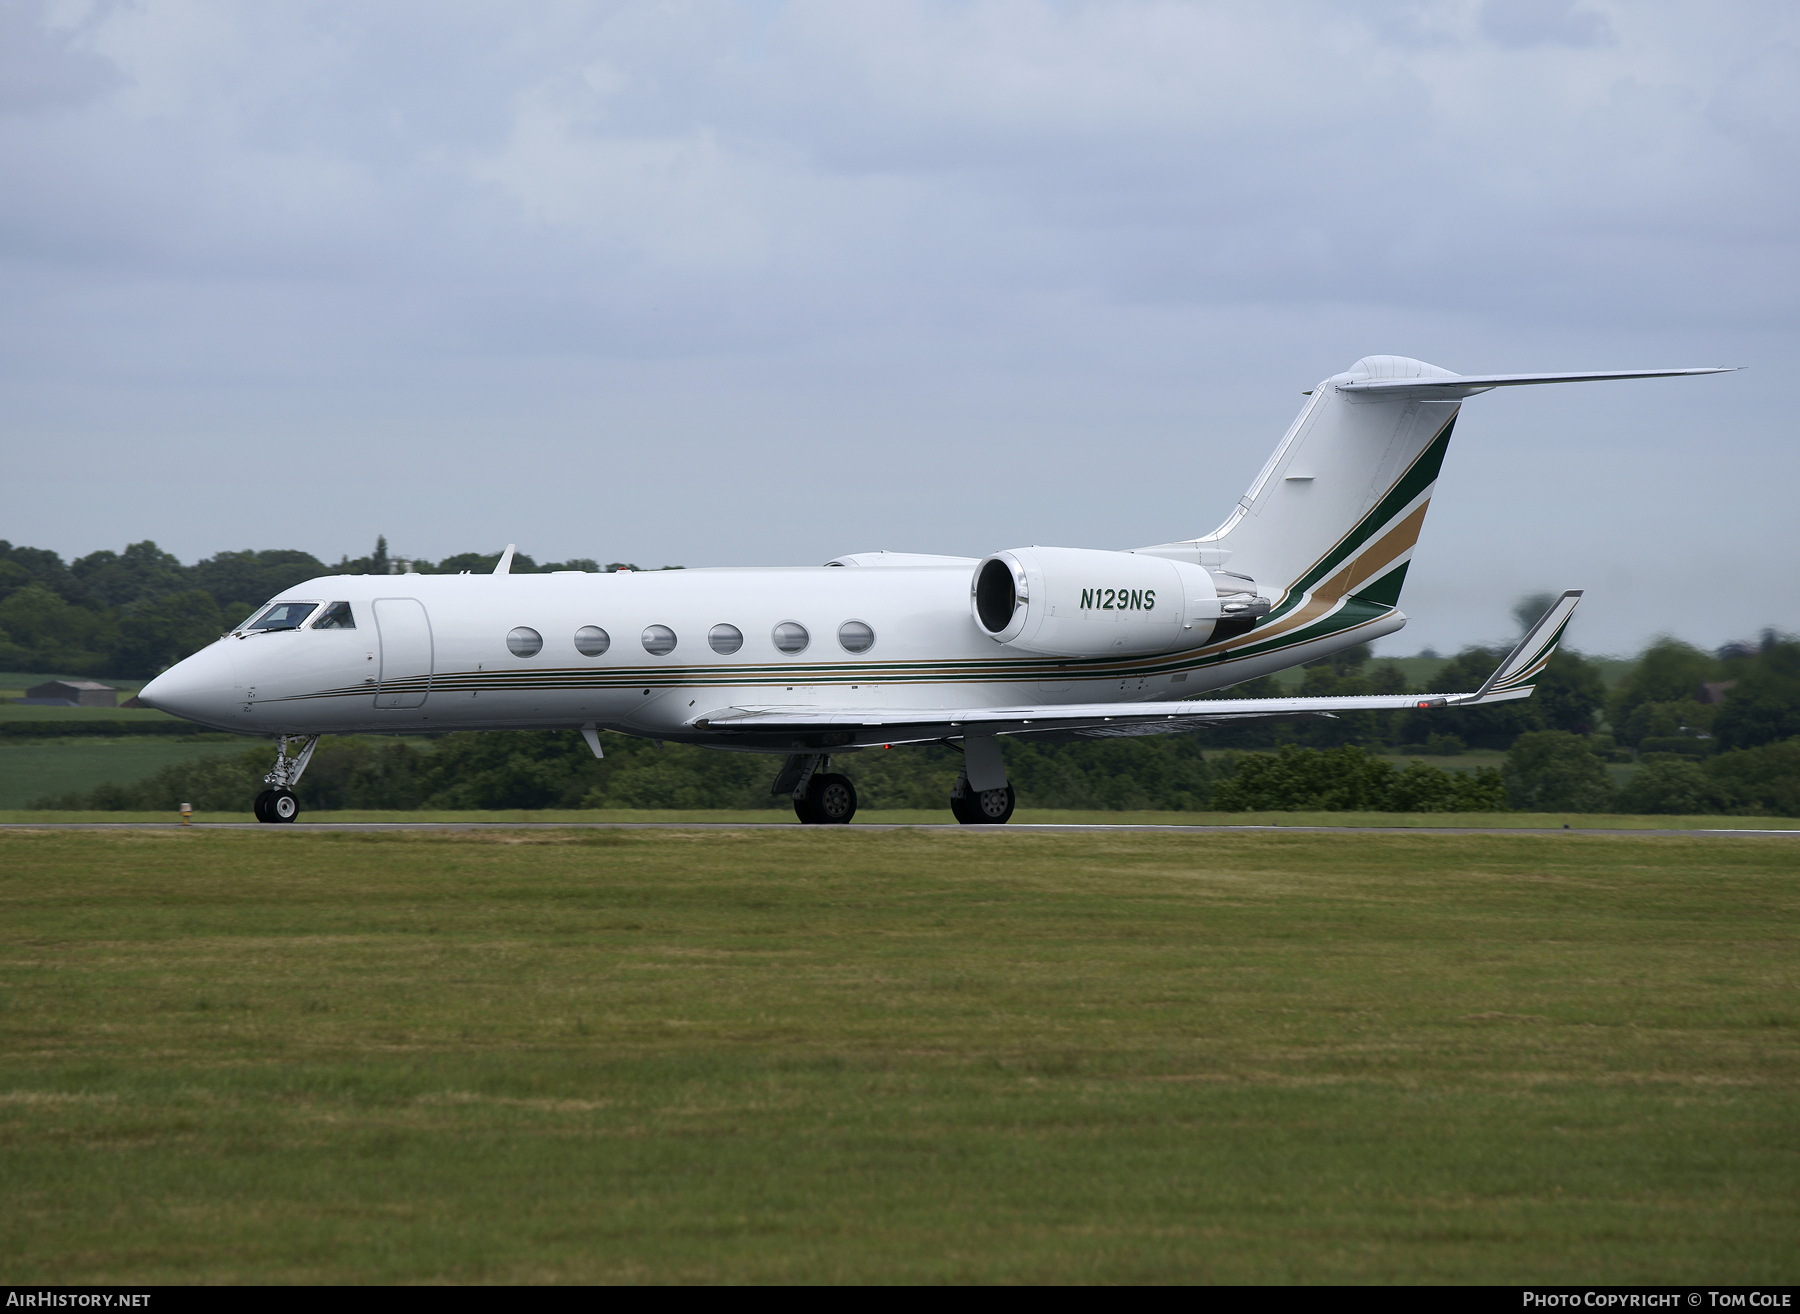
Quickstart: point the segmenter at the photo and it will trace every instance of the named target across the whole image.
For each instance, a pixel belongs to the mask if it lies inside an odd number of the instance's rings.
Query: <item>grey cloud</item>
[[[1612,26],[1604,14],[1581,6],[1573,0],[1485,0],[1480,9],[1480,25],[1483,32],[1501,45],[1511,49],[1524,49],[1540,46],[1591,47],[1613,44],[1617,39]]]
[[[53,28],[48,8],[0,8],[42,85],[0,120],[0,417],[10,450],[81,441],[146,474],[113,492],[9,483],[0,536],[87,552],[129,529],[192,556],[266,537],[240,482],[268,450],[314,495],[304,546],[333,556],[377,529],[424,556],[517,538],[522,516],[567,536],[536,555],[722,561],[819,559],[868,544],[985,551],[1013,539],[1125,543],[1210,529],[1286,423],[1297,391],[1367,352],[1397,350],[1463,369],[1785,361],[1796,295],[1796,16],[1775,3],[1716,5],[1698,28],[1684,5],[1060,3],[1020,0],[650,4],[169,6],[149,0]],[[1649,401],[1578,402],[1560,389],[1555,403],[1478,402],[1471,432],[1506,432],[1518,459],[1452,473],[1413,585],[1441,617],[1464,605],[1443,579],[1492,571],[1499,628],[1516,593],[1559,583],[1558,541],[1601,574],[1654,549],[1640,508],[1658,485],[1626,455],[1590,541],[1554,517],[1511,562],[1475,545],[1513,537],[1507,500],[1533,495],[1524,465],[1595,447],[1611,406],[1644,418]],[[1635,448],[1673,451],[1721,427],[1786,473],[1773,399],[1735,382],[1742,411],[1662,411]],[[1140,466],[1130,499],[1087,496],[1094,451]],[[538,471],[592,492],[582,516],[545,515]],[[668,453],[701,478],[656,513]],[[1792,585],[1743,586],[1745,621],[1791,623],[1753,610]],[[1742,515],[1699,555],[1736,553]],[[968,482],[1007,487],[1005,500],[965,496]],[[188,472],[158,483],[163,453]]]
[[[119,86],[124,79],[110,62],[80,47],[91,21],[48,25],[45,7],[30,0],[7,0],[0,4],[0,115],[18,115],[70,107],[88,102]]]

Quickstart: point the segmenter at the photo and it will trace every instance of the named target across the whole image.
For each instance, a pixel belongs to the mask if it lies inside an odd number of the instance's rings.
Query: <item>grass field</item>
[[[131,783],[146,778],[165,765],[243,751],[243,746],[206,737],[198,741],[142,737],[35,740],[0,744],[0,809],[17,809],[40,798],[91,789],[103,782]]]
[[[79,676],[55,672],[16,672],[0,671],[0,697],[22,697],[25,689],[55,679],[94,679],[120,690],[123,697],[136,693],[148,681],[140,678],[126,678]]]
[[[179,720],[170,714],[149,708],[48,706],[12,702],[0,704],[0,721],[61,722],[103,721],[116,722],[166,723]]]
[[[1794,1282],[1800,1217],[1800,853],[1787,840],[1254,834],[985,834],[797,828],[781,831],[571,831],[283,835],[222,831],[0,832],[0,1245],[10,1282],[757,1281]]]

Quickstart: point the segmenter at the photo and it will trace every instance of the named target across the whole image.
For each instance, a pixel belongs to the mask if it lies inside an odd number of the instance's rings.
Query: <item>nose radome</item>
[[[187,719],[204,723],[215,723],[229,716],[235,696],[235,675],[230,655],[225,643],[219,642],[188,657],[154,678],[137,695],[140,704]]]

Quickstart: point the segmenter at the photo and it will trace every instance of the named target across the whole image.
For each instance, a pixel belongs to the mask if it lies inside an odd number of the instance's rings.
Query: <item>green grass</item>
[[[797,827],[789,831],[553,831],[354,835],[209,832],[0,832],[0,1245],[12,1283],[663,1281],[1793,1283],[1800,1209],[1800,852],[1753,839],[1093,834],[878,832]]]
[[[0,742],[0,809],[17,809],[40,798],[91,789],[103,782],[131,783],[143,779],[166,765],[241,751],[246,746],[223,743],[210,736],[195,740],[141,737],[61,739]]]

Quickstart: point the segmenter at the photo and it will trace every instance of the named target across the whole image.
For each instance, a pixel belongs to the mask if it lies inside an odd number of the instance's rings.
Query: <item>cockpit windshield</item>
[[[301,602],[285,601],[272,604],[240,628],[245,631],[272,631],[297,629],[318,606],[317,602]]]
[[[323,612],[311,627],[315,630],[336,629],[352,629],[356,628],[350,604],[346,601],[335,601],[328,604]]]

